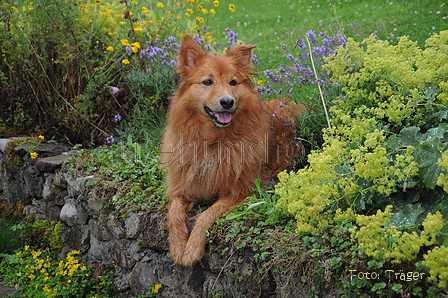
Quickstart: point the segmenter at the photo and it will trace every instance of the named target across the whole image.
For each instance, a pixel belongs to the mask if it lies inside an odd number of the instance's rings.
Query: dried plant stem
[[[327,123],[329,129],[331,130],[331,125],[330,120],[327,109],[323,94],[321,87],[319,83],[319,78],[316,69],[313,57],[311,45],[308,37],[305,34],[305,36],[307,42],[310,55],[311,62],[313,69],[314,74],[316,78],[316,82],[318,87],[319,92],[323,107],[324,110]]]

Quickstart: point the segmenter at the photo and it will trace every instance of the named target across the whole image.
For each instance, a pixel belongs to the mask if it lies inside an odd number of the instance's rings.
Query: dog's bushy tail
[[[288,168],[295,156],[301,153],[302,147],[297,143],[296,136],[297,121],[296,119],[300,114],[308,112],[305,106],[286,99],[277,99],[263,102],[264,108],[271,121],[271,136],[268,153],[268,162],[264,171],[263,171],[265,182],[270,182],[281,171]]]

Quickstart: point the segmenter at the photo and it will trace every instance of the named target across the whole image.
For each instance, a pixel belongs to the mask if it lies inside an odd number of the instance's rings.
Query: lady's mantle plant
[[[448,246],[448,226],[443,224],[448,216],[448,178],[448,30],[427,39],[424,50],[406,37],[401,38],[396,46],[371,36],[360,44],[350,39],[345,45],[337,49],[337,53],[328,57],[324,67],[331,76],[332,81],[340,84],[342,93],[333,103],[330,111],[332,128],[324,130],[324,144],[322,149],[314,151],[308,156],[309,166],[294,173],[283,173],[279,175],[280,182],[276,187],[276,193],[280,195],[278,206],[296,217],[298,232],[313,232],[332,222],[336,211],[351,214],[358,224],[351,231],[352,237],[358,241],[361,249],[366,255],[385,261],[400,262],[404,260],[413,260],[423,246],[436,247],[425,255],[424,264],[430,268],[431,278],[440,280],[439,286],[445,287],[448,275],[444,274],[448,261],[440,259],[440,251],[446,251]]]

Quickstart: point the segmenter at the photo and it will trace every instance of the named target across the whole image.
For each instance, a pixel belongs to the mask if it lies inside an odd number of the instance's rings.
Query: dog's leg
[[[187,216],[186,212],[192,207],[193,203],[186,202],[182,197],[174,197],[170,199],[170,204],[167,218],[168,222],[170,253],[172,258],[176,264],[182,264],[182,258],[188,239]]]
[[[244,202],[244,198],[240,199],[237,199],[231,196],[225,196],[217,201],[210,207],[198,216],[196,220],[195,225],[191,233],[184,251],[184,255],[182,259],[182,264],[185,266],[190,266],[200,259],[203,255],[206,241],[207,238],[204,232],[211,228],[215,220],[224,214],[228,213],[238,205]]]

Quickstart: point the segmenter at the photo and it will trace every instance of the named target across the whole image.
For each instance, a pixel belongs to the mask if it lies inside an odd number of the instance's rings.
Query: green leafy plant
[[[446,248],[446,228],[443,224],[447,217],[445,208],[448,196],[442,188],[446,185],[445,153],[448,148],[448,123],[446,103],[448,91],[445,86],[448,75],[447,70],[440,61],[447,61],[448,31],[444,31],[427,39],[425,50],[421,48],[404,36],[396,45],[370,37],[360,44],[349,39],[345,46],[338,48],[337,54],[329,57],[324,67],[331,75],[332,80],[341,84],[341,97],[332,101],[330,112],[332,128],[324,130],[324,144],[322,150],[316,150],[308,156],[309,165],[295,173],[281,173],[275,191],[279,196],[278,206],[297,219],[297,231],[310,233],[319,231],[345,213],[347,218],[356,219],[358,227],[350,230],[354,240],[359,242],[360,250],[372,257],[382,261],[414,260],[421,251],[421,247],[431,248],[433,244],[442,245],[436,251]],[[374,227],[370,225],[375,217],[368,210],[384,209],[387,216],[381,224]],[[381,290],[378,283],[374,288],[376,292]],[[437,253],[426,258],[436,258]],[[439,270],[435,266],[434,271],[435,276]],[[370,223],[365,222],[367,218],[373,219]],[[434,267],[434,262],[427,261]]]
[[[114,297],[112,285],[110,281],[104,279],[97,283],[94,275],[94,268],[91,266],[83,266],[77,256],[81,252],[77,251],[70,251],[64,260],[59,260],[48,250],[35,250],[26,245],[23,250],[17,251],[15,254],[9,255],[2,254],[2,260],[0,263],[0,275],[4,277],[7,285],[16,287],[17,291],[16,295],[22,295],[28,297],[44,298],[51,297],[98,297],[97,291],[101,292],[101,297]]]

